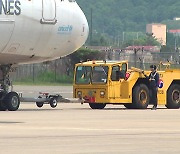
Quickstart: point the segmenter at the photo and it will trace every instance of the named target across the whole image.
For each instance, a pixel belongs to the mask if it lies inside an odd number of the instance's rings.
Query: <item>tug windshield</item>
[[[76,84],[90,84],[91,78],[92,67],[88,66],[78,66],[76,70]]]
[[[92,77],[92,84],[96,83],[100,83],[105,84],[107,83],[108,71],[108,67],[106,66],[95,66],[94,68],[93,66]]]
[[[98,83],[102,84],[106,84],[107,83],[108,73],[108,66],[96,66],[92,68],[93,67],[87,66],[78,66],[76,70],[76,74],[75,83],[78,84],[100,84]]]

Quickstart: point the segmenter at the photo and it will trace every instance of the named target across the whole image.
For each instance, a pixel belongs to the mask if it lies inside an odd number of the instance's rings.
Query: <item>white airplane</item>
[[[1,86],[0,99],[0,110],[7,110],[14,111],[19,108],[20,100],[18,94],[15,92],[9,92],[8,88],[9,86],[9,76],[8,74],[13,66],[14,65],[40,62],[52,60],[69,54],[73,52],[82,46],[85,42],[87,40],[89,29],[86,17],[78,5],[75,0],[0,0],[0,82]]]

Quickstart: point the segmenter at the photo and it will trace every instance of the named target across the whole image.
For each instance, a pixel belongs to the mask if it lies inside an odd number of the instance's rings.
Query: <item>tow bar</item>
[[[59,94],[51,95],[47,92],[39,92],[39,94],[38,98],[23,97],[21,92],[20,94],[19,92],[20,101],[23,102],[35,102],[38,108],[39,106],[39,108],[43,107],[44,104],[51,104],[49,105],[53,108],[56,108],[58,103],[58,102],[69,103],[79,103],[83,104],[84,102],[84,100],[82,99],[65,98],[64,98]]]

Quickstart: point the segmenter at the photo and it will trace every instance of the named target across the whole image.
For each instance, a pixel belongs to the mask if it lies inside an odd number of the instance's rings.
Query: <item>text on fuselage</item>
[[[21,13],[21,4],[19,0],[0,0],[0,16],[1,14],[10,15],[20,15]]]

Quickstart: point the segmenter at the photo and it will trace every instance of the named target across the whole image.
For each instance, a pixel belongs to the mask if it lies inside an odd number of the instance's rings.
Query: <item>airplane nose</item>
[[[84,22],[83,26],[83,30],[82,33],[83,31],[82,36],[84,35],[85,41],[87,40],[89,33],[89,26],[86,18],[85,17],[83,24]]]
[[[72,6],[73,6],[73,10],[72,11],[69,16],[67,14],[67,17],[71,17],[72,18],[71,23],[71,32],[69,36],[69,40],[68,42],[69,46],[68,47],[69,51],[67,51],[69,54],[75,51],[76,51],[84,45],[87,40],[89,33],[89,28],[87,19],[84,13],[77,3],[74,3]],[[71,7],[70,8],[72,9]]]
[[[88,22],[83,12],[84,17],[83,15],[82,20],[82,24],[81,35],[82,41],[82,45],[86,42],[89,34],[89,27]]]
[[[76,11],[77,18],[75,18],[79,20],[76,20],[77,26],[77,28],[75,32],[76,34],[75,43],[76,41],[76,47],[77,47],[76,49],[80,48],[83,44],[84,45],[87,40],[89,33],[89,27],[87,19],[84,13],[78,5],[79,10],[78,8],[79,11]]]

